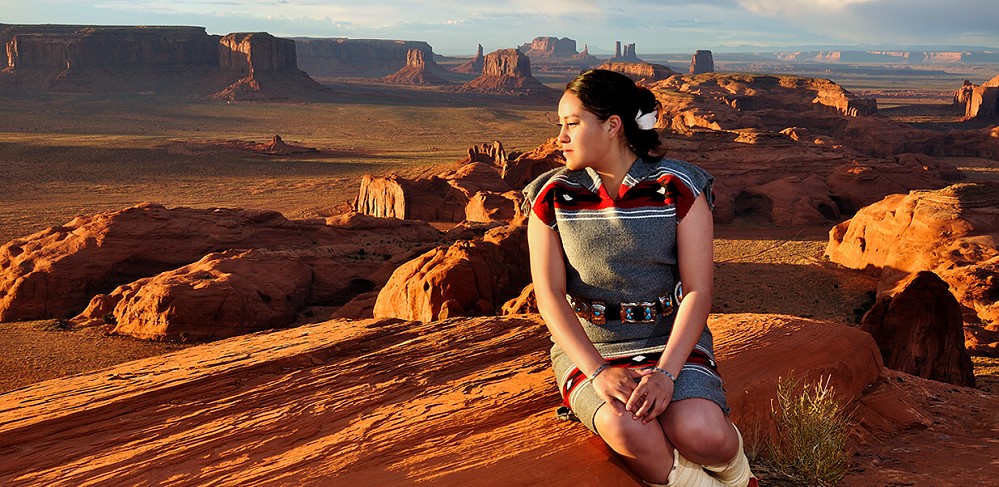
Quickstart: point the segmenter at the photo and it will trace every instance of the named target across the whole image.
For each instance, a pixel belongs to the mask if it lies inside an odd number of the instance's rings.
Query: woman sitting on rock
[[[626,465],[647,483],[683,486],[745,486],[756,482],[742,449],[742,438],[730,420],[721,380],[715,368],[712,336],[705,323],[712,301],[713,269],[712,176],[694,165],[662,157],[662,147],[655,126],[659,104],[653,93],[621,74],[604,70],[586,71],[568,84],[557,109],[561,128],[558,137],[567,165],[540,176],[525,189],[530,215],[528,230],[532,273],[538,305],[554,341],[551,354],[558,385],[571,412],[622,457]]]

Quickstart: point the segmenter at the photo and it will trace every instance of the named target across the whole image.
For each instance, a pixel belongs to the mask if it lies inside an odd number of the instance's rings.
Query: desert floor
[[[0,95],[4,116],[0,118],[0,243],[63,223],[78,215],[121,209],[147,200],[169,206],[262,208],[278,210],[291,218],[325,216],[345,211],[362,175],[395,172],[407,175],[429,174],[462,158],[469,146],[500,140],[508,151],[529,151],[557,133],[553,117],[558,95],[516,97],[446,93],[429,90],[343,83],[333,85],[330,101],[310,103],[230,103],[200,99],[166,98],[154,94],[88,95],[50,94]],[[822,258],[830,226],[795,228],[773,226],[764,222],[745,220],[716,227],[716,312],[780,313],[853,324],[871,302],[876,278],[828,263]],[[187,345],[150,342],[104,335],[94,330],[60,330],[54,320],[0,324],[0,394],[45,379],[97,370],[117,363],[171,351]],[[897,95],[884,113],[907,121],[929,124],[946,124],[951,116],[941,89]],[[266,142],[277,133],[288,143],[321,149],[320,156],[268,156],[223,148],[217,143],[229,140]],[[999,162],[974,158],[950,158],[972,180],[999,180]],[[999,389],[999,359],[975,359],[980,389],[993,396]]]

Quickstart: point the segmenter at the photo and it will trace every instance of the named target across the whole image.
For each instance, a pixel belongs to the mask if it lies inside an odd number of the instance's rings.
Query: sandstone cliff
[[[471,74],[481,74],[484,66],[484,59],[483,48],[481,44],[478,44],[476,53],[472,59],[468,62],[452,68],[452,72]]]
[[[689,71],[690,74],[697,74],[714,72],[714,64],[711,50],[697,50],[692,56]]]
[[[484,58],[482,75],[459,88],[466,91],[494,92],[501,93],[550,92],[552,90],[532,77],[530,59],[518,50],[514,49],[504,49],[490,53]]]
[[[935,191],[913,191],[908,194],[892,195],[863,209],[853,218],[831,229],[826,253],[832,261],[851,268],[900,271],[904,273],[928,270],[935,272],[948,283],[960,303],[971,311],[968,321],[980,320],[993,324],[999,323],[999,305],[995,299],[999,294],[999,250],[993,237],[999,232],[999,188],[991,185],[973,184],[959,184]]]
[[[426,85],[441,85],[448,84],[450,82],[434,73],[441,70],[432,58],[429,59],[425,58],[424,52],[418,49],[410,49],[407,54],[407,65],[397,72],[383,78],[386,82],[401,84]]]
[[[410,49],[416,49],[421,52],[425,60],[433,60],[433,49],[427,42],[376,39],[316,38],[295,38],[299,67],[314,78],[376,78],[386,76],[406,67]]]
[[[568,38],[546,37],[538,37],[523,45],[518,49],[527,56],[536,64],[542,63],[547,64],[584,64],[596,62],[596,58],[589,54],[585,48],[583,52],[577,52],[577,45],[575,40]]]
[[[642,62],[606,62],[594,69],[603,69],[617,72],[626,75],[636,81],[650,82],[665,79],[677,73],[668,67],[664,65]]]
[[[269,34],[262,33],[235,33],[227,35],[220,40],[219,62],[222,69],[239,76],[238,80],[213,95],[213,97],[234,100],[288,99],[325,91],[326,89],[297,67],[295,41],[275,37]]]

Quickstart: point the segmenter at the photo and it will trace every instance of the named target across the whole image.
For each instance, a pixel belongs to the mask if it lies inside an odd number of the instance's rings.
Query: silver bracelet
[[[608,363],[604,363],[597,368],[589,378],[591,381],[593,380],[601,373],[607,368],[610,366]]]
[[[675,376],[674,376],[669,372],[661,368],[657,367],[651,367],[651,370],[665,374],[671,381],[671,382],[675,384],[676,380]]]

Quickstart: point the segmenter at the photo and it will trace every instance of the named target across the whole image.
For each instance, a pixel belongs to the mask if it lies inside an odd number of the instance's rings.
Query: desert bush
[[[798,384],[794,377],[778,378],[776,405],[772,404],[771,412],[775,425],[775,432],[769,443],[769,469],[802,485],[821,486],[836,486],[845,474],[849,464],[849,455],[846,449],[851,415],[845,411],[842,403],[829,384],[830,376],[823,382],[822,378],[812,385],[805,384],[797,396]]]

